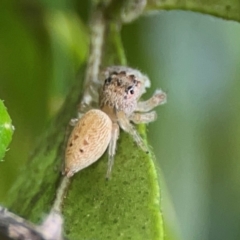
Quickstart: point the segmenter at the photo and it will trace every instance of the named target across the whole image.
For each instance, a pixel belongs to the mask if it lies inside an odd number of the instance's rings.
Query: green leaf
[[[208,14],[228,20],[232,20],[240,22],[240,4],[239,0],[186,0],[182,1],[176,0],[164,0],[166,1],[158,0],[148,0],[147,9],[150,10],[187,10]]]
[[[8,146],[12,139],[12,135],[14,130],[14,128],[12,124],[11,119],[9,115],[5,106],[4,105],[2,100],[0,100],[0,160],[2,160],[4,156]]]
[[[118,144],[118,148],[113,169],[112,177],[108,182],[105,178],[107,167],[107,156],[100,159],[97,163],[82,171],[74,177],[64,203],[64,215],[66,219],[67,238],[71,239],[76,239],[80,236],[84,239],[147,239],[156,240],[163,239],[163,224],[160,209],[160,195],[156,167],[153,161],[152,156],[145,153],[140,149],[136,145],[128,134],[121,132],[121,136]],[[145,128],[142,127],[143,136],[145,139]]]

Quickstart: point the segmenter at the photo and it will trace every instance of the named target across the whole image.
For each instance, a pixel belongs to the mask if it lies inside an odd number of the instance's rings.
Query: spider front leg
[[[144,123],[148,123],[156,120],[157,116],[157,113],[154,111],[150,111],[152,112],[144,113],[134,113],[136,112],[132,113],[132,114],[129,119],[136,124]]]
[[[114,158],[116,151],[116,144],[118,139],[119,133],[119,125],[117,123],[113,123],[112,129],[112,133],[111,138],[108,149],[108,167],[106,177],[108,180],[110,177],[111,173],[114,162]]]
[[[143,140],[140,136],[135,128],[130,122],[128,118],[126,116],[124,112],[120,111],[121,112],[117,112],[118,122],[121,128],[125,131],[129,133],[133,138],[137,144],[144,152],[148,153],[149,151]]]
[[[145,101],[138,102],[137,107],[135,110],[137,113],[137,111],[142,112],[147,112],[151,110],[157,106],[166,103],[167,98],[166,93],[164,93],[161,89],[157,89],[151,98]]]

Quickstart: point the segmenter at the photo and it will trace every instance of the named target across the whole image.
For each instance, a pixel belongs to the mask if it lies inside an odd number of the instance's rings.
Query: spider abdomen
[[[112,126],[112,122],[108,115],[102,111],[96,109],[92,109],[85,114],[77,123],[74,128],[69,138],[65,154],[65,167],[64,172],[67,177],[71,177],[74,173],[79,171],[87,167],[96,161],[102,156],[106,149],[109,144],[111,137]]]

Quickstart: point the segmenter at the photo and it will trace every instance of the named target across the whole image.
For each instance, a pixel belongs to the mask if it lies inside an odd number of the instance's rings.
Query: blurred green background
[[[148,74],[153,84],[147,95],[151,95],[156,88],[161,88],[168,93],[168,103],[157,110],[159,117],[157,121],[149,125],[148,136],[155,153],[162,179],[163,194],[162,198],[164,207],[163,211],[167,233],[167,239],[192,240],[210,240],[240,239],[240,91],[240,25],[234,22],[221,20],[210,16],[185,11],[160,11],[160,12],[146,16],[131,24],[123,27],[122,36],[129,65]],[[0,99],[4,100],[16,128],[10,148],[0,166],[0,202],[4,204],[4,197],[37,143],[39,136],[48,122],[60,107],[81,65],[85,62],[88,50],[88,31],[86,25],[90,5],[88,1],[48,1],[44,0],[34,1],[23,0],[16,2],[4,0],[0,4]]]

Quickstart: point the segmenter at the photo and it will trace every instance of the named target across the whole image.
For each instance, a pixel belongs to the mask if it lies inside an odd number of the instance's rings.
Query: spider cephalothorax
[[[160,90],[156,90],[152,97],[146,101],[139,101],[146,88],[150,86],[150,82],[147,77],[137,70],[128,67],[120,66],[107,67],[103,73],[103,81],[99,96],[99,106],[100,110],[94,109],[89,111],[78,121],[69,138],[65,156],[65,165],[64,174],[70,177],[76,172],[88,166],[98,160],[108,147],[108,153],[109,157],[108,164],[107,178],[111,177],[110,176],[116,150],[116,145],[120,128],[132,135],[138,146],[148,153],[148,149],[132,123],[138,124],[141,123],[148,123],[155,120],[157,116],[156,112],[151,109],[166,102],[166,94]]]
[[[105,79],[102,89],[100,91],[100,101],[99,99],[101,109],[108,107],[114,108],[118,111],[122,111],[128,116],[133,112],[137,105],[137,102],[142,93],[143,86],[144,84],[138,80],[136,76],[132,74],[128,76],[126,71],[122,71],[120,72],[113,72],[110,76]]]

